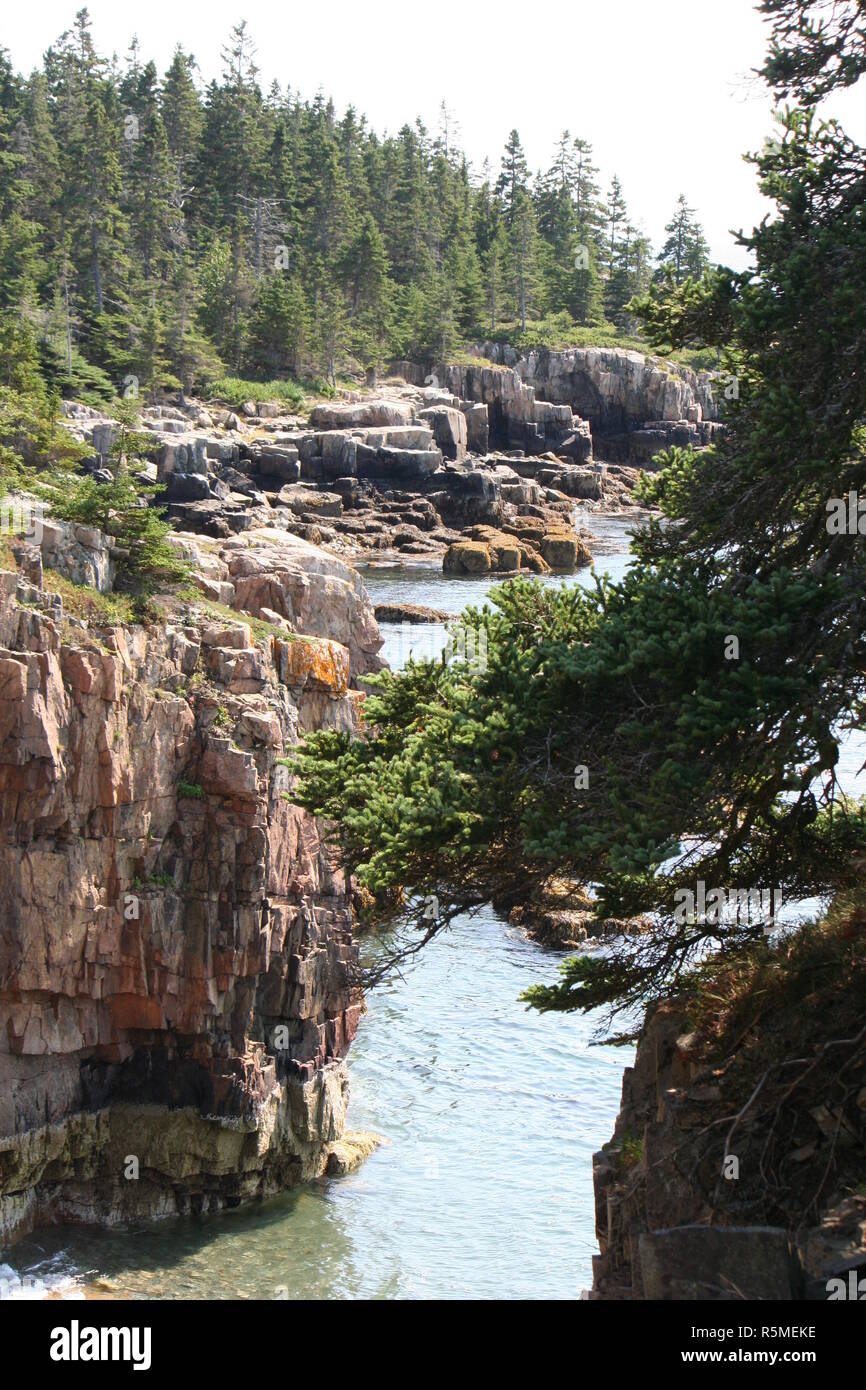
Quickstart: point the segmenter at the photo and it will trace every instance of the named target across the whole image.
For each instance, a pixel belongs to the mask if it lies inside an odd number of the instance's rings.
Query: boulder
[[[375,615],[377,622],[399,623],[404,622],[416,624],[441,624],[454,620],[455,615],[449,612],[410,603],[395,602],[375,605]]]
[[[341,432],[323,433],[320,438],[323,476],[327,479],[352,476],[356,473],[357,465],[356,456],[357,440],[349,434]]]
[[[320,491],[300,485],[288,485],[283,487],[278,494],[280,502],[287,506],[297,515],[311,514],[322,517],[338,517],[342,515],[343,507],[342,499],[338,494]]]
[[[158,477],[163,480],[174,473],[198,474],[205,477],[208,471],[207,442],[204,436],[186,435],[176,436],[164,442],[157,457]]]
[[[603,465],[597,465],[591,468],[572,467],[543,469],[538,473],[538,480],[542,485],[553,487],[570,497],[586,500],[601,500],[603,496],[604,478]]]
[[[426,450],[383,448],[374,451],[367,446],[359,446],[357,453],[358,477],[384,479],[404,483],[423,481],[439,469],[442,462],[442,456],[438,449]]]
[[[173,472],[167,476],[165,498],[167,502],[190,502],[204,500],[211,497],[211,490],[207,477],[192,473]]]
[[[542,536],[540,547],[542,556],[553,570],[570,572],[591,562],[591,556],[586,546],[574,532],[564,530],[560,532],[547,532]]]
[[[466,403],[461,406],[467,422],[468,448],[471,453],[487,454],[489,446],[489,415],[488,406],[483,403]]]
[[[226,463],[236,463],[239,459],[239,445],[234,441],[216,437],[205,438],[205,453],[207,458]]]
[[[310,426],[317,430],[335,430],[378,426],[411,425],[414,415],[414,408],[408,403],[381,399],[354,403],[332,403],[320,405],[314,408],[310,416]]]
[[[103,421],[94,425],[91,430],[85,432],[85,438],[88,438],[96,454],[102,459],[108,458],[112,446],[119,436],[120,428],[114,421]]]
[[[437,405],[426,408],[419,413],[417,418],[429,422],[437,445],[445,458],[460,462],[465,457],[467,450],[468,433],[466,417],[457,409],[444,405]]]
[[[42,563],[78,584],[83,584],[102,592],[109,592],[114,584],[115,567],[112,557],[114,541],[97,530],[74,523],[45,518],[41,522],[41,533],[33,548],[38,544]]]
[[[491,568],[498,572],[515,572],[521,567],[521,543],[511,535],[492,527],[476,526],[471,529],[468,539],[486,545],[490,554]]]
[[[454,574],[485,574],[490,572],[492,567],[490,551],[486,545],[477,541],[459,541],[449,546],[443,558],[443,572]]]
[[[435,481],[438,491],[428,496],[446,524],[459,528],[475,524],[500,525],[505,515],[499,479],[489,473],[479,470],[446,469],[437,474]]]
[[[286,445],[274,446],[268,444],[253,454],[251,450],[251,460],[261,476],[276,478],[288,483],[298,482],[301,470],[298,448]]]
[[[333,639],[350,650],[352,677],[380,669],[382,663],[377,654],[382,643],[374,617],[373,610],[359,575],[345,562],[288,531],[262,527],[249,535],[228,540],[219,551],[235,588],[234,607],[258,617],[265,608],[287,619],[296,632]]]
[[[521,562],[523,567],[532,573],[542,575],[551,573],[551,567],[538,550],[528,544],[521,548]]]
[[[435,447],[434,435],[431,426],[414,424],[410,426],[397,426],[386,429],[368,429],[357,432],[360,442],[374,449],[379,449],[384,447],[415,450],[429,450]]]

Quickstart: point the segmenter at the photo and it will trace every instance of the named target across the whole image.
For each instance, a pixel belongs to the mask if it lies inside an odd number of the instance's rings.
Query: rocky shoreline
[[[546,947],[559,950],[592,949],[605,940],[618,935],[638,935],[648,930],[651,924],[647,918],[621,919],[597,919],[593,897],[582,885],[567,879],[552,877],[544,881],[526,902],[512,907],[508,914],[509,923],[521,928],[529,938]]]
[[[285,414],[278,403],[249,401],[240,412],[189,400],[142,409],[147,475],[162,486],[176,545],[191,567],[191,592],[162,600],[160,621],[121,622],[96,601],[113,593],[116,544],[92,528],[45,518],[35,541],[13,541],[0,570],[0,860],[8,890],[0,912],[0,995],[7,1026],[0,1035],[0,1239],[7,1241],[40,1223],[72,1220],[109,1223],[235,1206],[321,1175],[349,1171],[378,1141],[345,1133],[346,1057],[364,1004],[357,985],[352,895],[319,823],[288,800],[290,753],[310,730],[360,730],[364,677],[382,666],[377,618],[351,560],[429,561],[454,574],[566,573],[592,559],[575,521],[581,510],[631,511],[636,467],[594,461],[591,427],[564,402],[545,402],[514,368],[450,368],[428,385],[397,378],[378,390],[315,406],[308,420]],[[92,451],[86,468],[106,483],[119,423],[89,406],[65,403],[65,426]],[[451,615],[402,606],[399,621],[442,622]]]
[[[179,529],[220,539],[264,526],[284,530],[349,559],[387,555],[415,559],[447,559],[452,572],[462,572],[460,554],[468,555],[469,572],[567,572],[587,562],[586,536],[576,537],[574,524],[581,511],[630,510],[635,483],[656,452],[672,444],[709,445],[718,429],[710,377],[620,350],[589,349],[560,354],[507,355],[509,365],[440,365],[426,377],[409,363],[375,390],[343,393],[343,399],[316,404],[307,418],[285,413],[279,403],[250,400],[237,412],[216,404],[184,400],[143,410],[142,422],[152,453],[148,474],[164,487],[169,517]],[[95,477],[104,477],[118,424],[92,407],[66,403],[66,425],[93,453],[89,466]],[[486,547],[487,556],[453,549],[467,543]],[[576,410],[577,401],[592,411],[593,425]]]

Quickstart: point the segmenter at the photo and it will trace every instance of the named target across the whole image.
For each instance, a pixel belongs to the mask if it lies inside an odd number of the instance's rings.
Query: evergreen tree
[[[521,196],[528,194],[528,168],[517,129],[513,129],[510,133],[502,158],[500,174],[496,186],[496,191],[502,202],[508,229],[512,227]]]
[[[509,275],[515,308],[522,332],[526,331],[527,316],[534,310],[540,311],[540,285],[538,237],[533,204],[528,194],[521,190],[516,194],[508,237],[508,257]]]
[[[707,245],[702,230],[695,219],[694,209],[688,206],[684,195],[680,194],[674,215],[665,228],[667,238],[658,256],[660,266],[671,273],[675,284],[679,286],[687,276],[696,279],[700,278],[709,265]]]
[[[246,363],[251,375],[269,379],[296,375],[308,340],[309,320],[307,305],[300,282],[284,272],[275,271],[264,280],[258,290],[256,304],[251,316],[246,348]]]
[[[632,233],[617,184],[612,205],[600,209],[591,145],[563,131],[547,170],[531,183],[518,131],[508,136],[498,177],[473,178],[459,144],[457,121],[444,103],[434,137],[416,119],[381,140],[352,106],[339,116],[324,94],[307,101],[275,81],[265,95],[259,86],[254,43],[245,22],[230,31],[220,74],[201,89],[194,57],[177,47],[162,78],[134,40],[123,63],[107,63],[95,47],[87,10],[81,10],[27,81],[15,75],[7,57],[0,64],[0,304],[17,304],[37,329],[46,372],[58,389],[104,397],[108,377],[117,391],[130,373],[147,392],[201,386],[220,371],[354,372],[397,355],[430,356],[475,340],[481,332],[506,333],[552,313],[562,327],[605,323],[634,331],[626,301],[645,287],[642,241]],[[707,257],[697,223],[682,260],[686,275],[699,277]],[[280,330],[264,321],[270,306]]]

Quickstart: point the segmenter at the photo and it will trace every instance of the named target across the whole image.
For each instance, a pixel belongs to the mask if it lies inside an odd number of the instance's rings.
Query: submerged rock
[[[391,623],[406,622],[418,624],[435,623],[446,623],[451,621],[457,616],[451,613],[421,605],[397,602],[375,605],[375,615],[378,622],[387,622]]]
[[[325,1171],[328,1176],[343,1176],[357,1169],[365,1159],[386,1141],[380,1136],[371,1132],[358,1131],[344,1134],[342,1138],[329,1145]]]

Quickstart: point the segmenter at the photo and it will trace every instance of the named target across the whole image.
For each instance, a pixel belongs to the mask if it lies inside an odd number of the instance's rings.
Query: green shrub
[[[225,404],[232,409],[237,410],[247,401],[277,401],[285,403],[290,410],[299,411],[304,405],[304,391],[300,384],[291,380],[254,381],[238,377],[224,377],[207,383],[206,395]]]
[[[204,793],[201,786],[197,784],[193,784],[181,779],[177,785],[177,793],[179,798],[199,800],[203,799]]]

